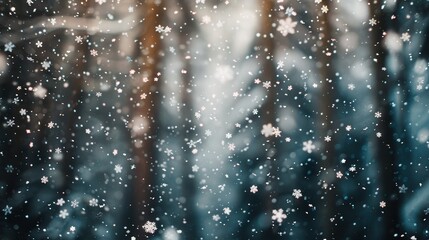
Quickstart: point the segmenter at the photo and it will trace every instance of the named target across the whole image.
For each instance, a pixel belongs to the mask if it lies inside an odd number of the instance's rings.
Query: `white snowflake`
[[[323,5],[321,9],[322,13],[327,13],[329,10],[327,6],[325,5]]]
[[[269,136],[273,135],[274,131],[273,133],[273,127],[271,123],[267,123],[269,124],[264,124],[261,131],[261,134],[265,136],[265,137],[269,137]]]
[[[59,198],[55,204],[59,206],[62,206],[65,202],[63,198],[60,198],[60,200]]]
[[[277,29],[283,36],[287,36],[289,34],[294,34],[295,32],[295,28],[297,24],[297,22],[293,22],[292,19],[293,18],[287,17],[288,18],[279,20],[279,25],[277,28]]]
[[[224,207],[226,208],[223,208],[224,214],[229,215],[230,215],[231,211],[232,210],[228,207]]]
[[[98,206],[98,199],[93,198],[89,200],[89,206],[95,207]]]
[[[121,165],[117,164],[116,166],[115,164],[114,171],[117,173],[121,173],[123,168]]]
[[[377,24],[377,20],[373,18],[372,18],[370,19],[369,20],[369,25],[373,26]]]
[[[215,221],[219,221],[220,220],[220,216],[217,214],[216,214],[212,216],[212,219]]]
[[[300,189],[293,189],[293,190],[292,197],[293,195],[296,199],[300,199],[298,198],[302,197],[302,194]]]
[[[143,226],[144,231],[147,233],[151,233],[151,234],[155,233],[155,232],[157,229],[155,222],[147,221]]]
[[[59,217],[65,219],[68,215],[69,217],[69,214],[67,210],[65,208],[64,210],[60,210]]]
[[[407,32],[404,33],[403,32],[400,38],[404,42],[410,41],[410,34]]]
[[[49,181],[48,178],[49,177],[43,176],[42,175],[41,182],[41,183],[45,184]]]
[[[36,87],[35,87],[33,91],[34,91],[34,95],[39,98],[44,99],[46,97],[47,89],[40,85]]]
[[[305,142],[303,142],[303,147],[302,149],[308,153],[312,153],[312,152],[315,148],[315,146],[312,141],[313,140],[309,140]]]
[[[73,200],[72,202],[71,200],[71,207],[74,208],[78,207],[79,204],[77,200]]]
[[[48,61],[46,60],[42,62],[42,66],[45,70],[49,70],[48,69],[51,65],[51,61]]]
[[[272,212],[272,220],[276,221],[281,224],[282,223],[285,218],[286,220],[287,215],[285,214],[284,213],[283,209],[281,208],[277,210],[275,208]]]
[[[250,188],[250,193],[251,191],[254,195],[257,191],[258,193],[258,187],[254,185],[253,184]]]
[[[273,130],[273,135],[276,137],[280,137],[281,136],[281,132],[279,128],[280,127],[274,127],[272,128]]]

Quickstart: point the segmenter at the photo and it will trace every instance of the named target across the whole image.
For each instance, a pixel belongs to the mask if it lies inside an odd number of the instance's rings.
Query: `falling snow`
[[[158,240],[211,239],[429,239],[428,217],[429,213],[429,93],[429,5],[427,1],[379,0],[344,1],[326,0],[143,0],[106,0],[70,1],[11,0],[0,3],[0,239],[154,239]]]

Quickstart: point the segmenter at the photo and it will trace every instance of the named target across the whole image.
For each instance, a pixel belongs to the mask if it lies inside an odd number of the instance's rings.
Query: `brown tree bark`
[[[275,128],[276,124],[276,103],[277,93],[276,68],[274,64],[275,48],[275,43],[273,31],[273,24],[275,17],[275,2],[272,0],[262,0],[261,17],[261,37],[260,41],[261,46],[260,53],[260,57],[262,64],[262,68],[261,70],[263,81],[269,81],[271,85],[267,90],[266,100],[265,101],[261,108],[261,114],[263,114],[263,124],[267,124],[271,123]],[[277,161],[278,153],[277,155],[278,139],[271,135],[265,142],[265,156],[269,170],[269,174],[267,182],[269,182],[268,189],[263,189],[266,193],[264,201],[264,208],[267,215],[268,226],[271,226],[271,215],[274,208],[273,200],[280,196],[278,193],[280,190],[277,185],[279,169]],[[271,227],[263,230],[263,239],[277,239],[280,237],[275,233],[277,232],[276,227]]]
[[[155,137],[157,133],[157,114],[159,81],[158,78],[158,64],[161,59],[160,55],[161,45],[160,33],[155,32],[155,27],[160,24],[162,15],[162,5],[154,0],[146,0],[143,5],[143,33],[140,39],[141,63],[141,76],[134,82],[135,88],[132,99],[133,108],[131,113],[132,119],[130,124],[132,136],[135,165],[134,202],[134,206],[135,218],[138,230],[138,236],[145,236],[142,226],[148,220],[152,221],[154,197],[153,193],[154,181],[155,147]]]
[[[335,169],[336,159],[335,146],[336,138],[334,133],[335,123],[334,125],[335,115],[335,98],[337,95],[337,78],[335,72],[333,61],[331,46],[333,37],[332,29],[330,21],[330,11],[326,13],[318,12],[319,23],[318,49],[318,62],[320,66],[321,89],[319,99],[319,106],[320,112],[318,118],[319,128],[322,144],[320,160],[321,172],[320,178],[322,186],[322,196],[320,200],[319,208],[319,221],[322,232],[322,236],[329,239],[336,239],[337,231],[336,233],[335,224],[331,219],[335,217],[335,205],[336,191],[334,183],[335,179]],[[331,10],[332,6],[331,1],[325,1],[324,4]],[[331,141],[323,141],[326,136],[331,136]]]

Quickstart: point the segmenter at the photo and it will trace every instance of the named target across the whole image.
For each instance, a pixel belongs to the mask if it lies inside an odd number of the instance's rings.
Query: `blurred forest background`
[[[429,1],[421,0],[173,0],[0,0],[0,239],[372,239],[429,239],[429,189],[429,87],[428,78],[429,42]]]

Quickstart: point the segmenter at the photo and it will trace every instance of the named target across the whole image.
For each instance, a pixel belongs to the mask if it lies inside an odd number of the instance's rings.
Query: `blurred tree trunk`
[[[334,54],[332,48],[335,40],[332,31],[330,20],[330,16],[332,12],[333,6],[330,1],[323,2],[330,11],[326,13],[318,11],[319,24],[318,49],[318,63],[320,64],[321,86],[319,108],[321,111],[318,118],[319,128],[322,144],[320,160],[322,171],[320,176],[323,194],[319,203],[320,213],[319,220],[322,232],[322,236],[328,239],[336,239],[338,234],[336,224],[331,219],[336,217],[336,211],[335,202],[337,190],[334,184],[336,177],[335,169],[337,156],[335,151],[336,137],[334,132],[336,126],[334,122],[336,118],[335,113],[336,106],[335,99],[338,96],[337,91],[338,86],[333,63],[333,58]],[[332,137],[330,141],[323,141],[326,136]]]
[[[386,69],[387,68],[386,61],[387,55],[386,51],[382,45],[388,26],[388,21],[389,17],[381,8],[381,1],[374,0],[369,0],[370,15],[379,20],[378,26],[373,28],[372,37],[372,57],[374,60],[374,73],[375,87],[374,91],[376,111],[380,111],[381,115],[374,131],[382,133],[382,137],[375,140],[375,159],[379,169],[380,195],[380,201],[385,201],[388,205],[383,209],[379,210],[383,212],[382,225],[382,231],[380,239],[388,239],[392,238],[394,233],[401,233],[399,226],[400,222],[400,217],[399,213],[400,205],[397,194],[397,171],[395,166],[398,162],[397,155],[393,122],[393,117],[394,113],[389,101],[389,96],[391,92],[390,79]],[[380,206],[373,206],[377,209]]]
[[[190,52],[185,50],[189,49],[189,38],[192,38],[191,34],[195,31],[195,26],[191,15],[191,11],[188,5],[187,1],[179,1],[181,4],[183,26],[179,34],[179,46],[181,57],[183,60],[183,68],[187,73],[182,74],[181,97],[181,101],[182,105],[180,109],[182,124],[181,140],[182,156],[182,176],[183,180],[182,185],[183,195],[185,199],[184,207],[186,223],[184,227],[185,235],[185,239],[200,239],[200,223],[197,206],[196,197],[198,188],[195,177],[195,174],[192,170],[192,166],[195,164],[191,146],[188,145],[190,141],[199,141],[194,138],[197,127],[194,122],[193,112],[196,110],[192,101],[193,85],[194,76],[190,61],[186,56],[192,56]]]
[[[162,5],[157,0],[145,0],[142,8],[143,26],[143,33],[140,40],[141,44],[140,48],[141,54],[141,65],[140,70],[142,74],[135,82],[135,89],[132,103],[133,103],[131,127],[135,165],[135,181],[133,194],[135,199],[134,210],[137,225],[139,230],[138,235],[141,238],[147,234],[143,231],[142,225],[153,217],[153,205],[155,201],[153,193],[154,183],[153,177],[156,152],[155,146],[155,142],[157,130],[157,120],[158,92],[159,88],[158,71],[160,59],[160,52],[161,48],[160,33],[155,32],[155,28],[162,20]]]
[[[273,31],[273,23],[275,19],[275,4],[274,0],[262,0],[261,23],[261,41],[260,58],[262,62],[261,75],[264,81],[269,81],[271,87],[267,89],[267,97],[261,109],[263,124],[272,124],[274,128],[276,125],[276,108],[277,90],[278,84],[276,80],[276,68],[274,64],[275,48],[275,43]],[[277,174],[280,170],[277,161],[277,152],[279,145],[277,138],[273,136],[269,136],[266,141],[264,147],[266,160],[269,171],[267,183],[269,183],[263,191],[267,191],[264,199],[265,211],[268,215],[267,218],[267,229],[264,229],[263,236],[264,239],[278,239],[279,237],[276,233],[276,227],[268,227],[271,226],[271,215],[274,208],[273,200],[277,200],[278,195],[277,191],[281,191],[278,187],[277,183],[279,175]]]

